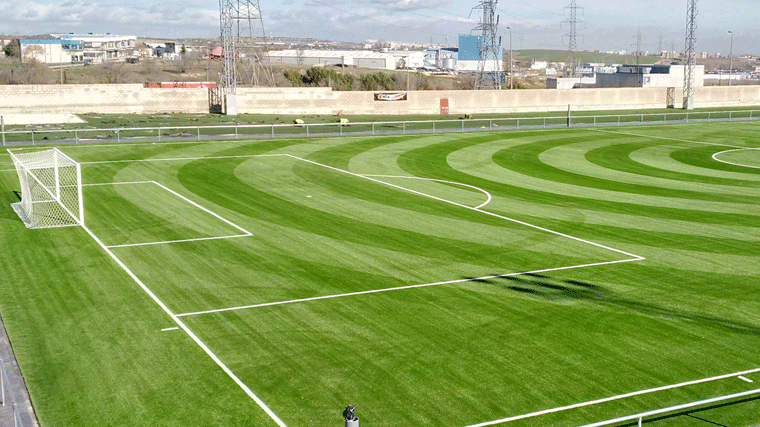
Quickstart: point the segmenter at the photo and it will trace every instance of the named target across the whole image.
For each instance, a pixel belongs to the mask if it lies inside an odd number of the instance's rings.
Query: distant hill
[[[656,56],[641,56],[612,54],[600,52],[577,52],[578,60],[585,63],[627,64],[636,64],[637,57],[640,64],[653,64],[664,59]],[[519,60],[524,60],[533,59],[541,61],[558,62],[564,62],[567,58],[567,51],[561,50],[542,50],[538,49],[528,50],[513,51],[514,57]]]

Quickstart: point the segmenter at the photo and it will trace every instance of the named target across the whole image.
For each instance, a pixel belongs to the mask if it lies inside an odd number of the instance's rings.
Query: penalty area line
[[[117,248],[134,247],[167,244],[200,241],[217,240],[237,238],[242,237],[251,237],[253,234],[241,234],[239,235],[235,235],[212,237],[199,238],[185,239],[165,241],[160,241],[140,243],[127,244],[117,245],[110,245],[106,247],[110,248]]]
[[[342,173],[361,178],[377,183],[429,198],[435,200],[470,210],[518,224],[576,241],[587,244],[640,260],[644,259],[643,257],[621,250],[580,238],[526,222],[487,211],[482,209],[469,206],[463,204],[397,185],[389,183],[367,176],[355,173],[342,169],[292,155],[286,155],[289,157],[332,170]]]
[[[159,241],[107,246],[109,248],[132,247],[184,242],[227,239],[242,237],[249,237],[254,235],[251,232],[234,223],[218,214],[206,208],[156,181],[135,181],[131,182],[123,182],[103,183],[83,184],[83,186],[99,186],[118,185],[141,184],[153,184],[197,208],[213,216],[223,222],[242,232],[244,234],[205,237],[201,238],[181,239],[165,241]]]
[[[592,267],[645,260],[641,257],[629,259],[577,265],[552,268],[487,276],[476,278],[457,279],[453,280],[388,288],[377,289],[313,297],[248,305],[177,314],[176,317],[184,317],[226,312],[282,305],[308,302],[364,295],[398,291],[420,288],[463,283],[483,281],[493,279],[511,277],[523,275],[535,274]]]

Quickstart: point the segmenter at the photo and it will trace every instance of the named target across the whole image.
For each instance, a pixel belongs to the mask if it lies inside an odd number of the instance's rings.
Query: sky
[[[260,0],[264,31],[269,36],[297,37],[357,42],[372,39],[456,45],[457,34],[474,34],[482,10],[474,9],[479,0]],[[0,22],[0,35],[27,35],[53,33],[109,33],[160,38],[219,37],[219,2],[211,0],[133,0],[126,2],[83,0],[0,0],[0,7],[6,19]],[[576,0],[578,7],[578,50],[636,51],[637,35],[641,30],[641,49],[647,51],[670,50],[683,51],[686,25],[687,0]],[[496,10],[503,47],[508,48],[511,32],[513,49],[566,49],[568,45],[569,20],[571,0],[530,0],[518,1],[500,0]],[[698,2],[697,51],[728,54],[733,31],[733,54],[760,54],[760,40],[757,21],[760,16],[760,2],[756,0],[702,0]]]

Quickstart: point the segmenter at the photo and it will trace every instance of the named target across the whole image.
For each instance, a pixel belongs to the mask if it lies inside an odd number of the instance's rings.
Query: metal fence
[[[26,145],[31,144],[105,142],[187,140],[239,139],[311,136],[360,135],[434,133],[572,127],[600,127],[630,125],[665,124],[703,122],[760,120],[760,110],[736,110],[738,111],[679,112],[602,115],[575,115],[473,119],[340,123],[243,125],[239,124],[204,126],[175,126],[90,129],[86,128],[43,130],[0,130],[3,145]]]
[[[672,414],[689,409],[707,405],[719,403],[742,398],[746,398],[760,394],[760,389],[756,389],[724,396],[684,404],[655,410],[604,421],[585,425],[582,427],[598,427],[614,425],[619,425],[625,422],[636,421],[639,427],[641,427],[645,418],[652,418],[656,416],[662,416],[666,414]]]
[[[14,424],[15,427],[23,427],[23,423],[20,412],[13,393],[4,360],[0,357],[0,399],[3,407],[8,407],[8,400],[12,409]]]

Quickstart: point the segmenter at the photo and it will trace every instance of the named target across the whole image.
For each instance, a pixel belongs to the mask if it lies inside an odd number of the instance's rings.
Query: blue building
[[[459,34],[459,45],[457,66],[457,70],[462,71],[478,71],[478,67],[481,56],[480,47],[483,42],[482,36],[478,35],[465,35]],[[497,54],[498,61],[492,60],[486,63],[485,71],[501,71],[502,67],[502,48],[498,45]]]

